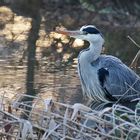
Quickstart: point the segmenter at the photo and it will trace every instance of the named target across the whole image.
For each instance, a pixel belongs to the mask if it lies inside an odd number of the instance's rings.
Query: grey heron
[[[83,95],[85,95],[91,99],[94,100],[99,101],[112,102],[120,100],[121,101],[131,101],[137,98],[140,98],[140,77],[132,70],[127,66],[119,59],[116,57],[109,55],[101,54],[102,48],[104,43],[104,39],[101,32],[94,26],[92,25],[81,26],[80,30],[73,31],[57,29],[56,32],[62,34],[68,35],[71,37],[88,41],[89,42],[89,46],[88,48],[81,51],[78,57],[78,72],[80,79],[83,92]]]

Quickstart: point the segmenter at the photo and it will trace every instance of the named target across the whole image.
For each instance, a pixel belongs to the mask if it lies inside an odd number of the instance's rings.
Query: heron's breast
[[[93,87],[95,85],[99,84],[98,75],[98,71],[97,73],[98,69],[97,67],[93,67],[90,63],[84,64],[79,62],[78,67],[78,71],[80,79],[83,85],[87,87]]]

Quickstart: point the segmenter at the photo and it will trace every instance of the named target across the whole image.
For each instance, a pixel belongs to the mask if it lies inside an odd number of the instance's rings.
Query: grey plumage
[[[106,76],[104,83],[102,86],[102,87],[106,94],[110,94],[111,98],[113,98],[117,100],[119,99],[121,101],[129,101],[140,97],[140,79],[138,75],[123,63],[117,58],[112,56],[102,55],[96,60],[97,61],[92,63],[93,67],[104,68],[108,71],[109,75]]]
[[[90,43],[89,48],[84,50],[80,52],[78,59],[78,73],[79,75],[84,96],[88,96],[90,99],[98,101],[103,101],[107,102],[114,101],[118,102],[119,101],[123,102],[126,101],[131,101],[135,99],[140,98],[140,77],[133,71],[128,67],[119,59],[113,56],[107,55],[101,55],[102,47],[104,43],[104,39],[102,34],[101,33],[95,26],[91,25],[86,25],[88,26],[82,26],[80,30],[78,31],[59,30],[56,32],[63,34],[68,35],[72,37],[77,38],[88,41]]]

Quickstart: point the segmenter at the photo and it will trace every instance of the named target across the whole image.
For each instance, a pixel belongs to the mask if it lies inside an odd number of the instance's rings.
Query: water
[[[54,99],[56,101],[73,104],[73,103],[77,102],[81,102],[83,101],[79,78],[78,79],[77,68],[77,64],[74,62],[70,65],[66,67],[62,70],[57,69],[54,65],[47,65],[49,62],[44,61],[44,62],[40,60],[39,65],[41,62],[41,66],[40,68],[35,70],[35,87],[37,92],[41,95],[43,99],[50,98]],[[24,65],[19,65],[15,60],[9,59],[1,59],[0,62],[0,81],[1,93],[5,93],[5,94],[8,98],[12,98],[14,94],[26,93],[26,86],[25,88],[26,80],[26,72],[27,68],[26,66],[26,62],[24,62]],[[41,67],[43,63],[44,67]]]
[[[46,97],[50,96],[54,98],[58,101],[67,103],[82,102],[82,95],[79,78],[78,77],[77,68],[77,64],[73,63],[72,64],[72,65],[66,67],[62,70],[57,69],[52,67],[52,71],[51,72],[47,72],[46,69],[50,68],[49,66],[44,69],[41,68],[38,72],[37,70],[36,79],[36,88],[38,85],[40,89],[40,93],[43,97],[44,98],[48,98]],[[54,73],[53,71],[54,69]]]
[[[73,104],[77,102],[81,103],[88,104],[83,98],[79,79],[77,71],[77,59],[78,51],[75,50],[70,48],[67,48],[66,43],[62,53],[57,53],[57,46],[53,46],[53,47],[42,51],[43,57],[38,57],[37,62],[38,60],[38,63],[35,70],[35,87],[38,94],[42,96],[43,99],[49,98],[53,98],[55,100],[60,102]],[[5,94],[8,98],[12,98],[14,93],[15,94],[26,93],[26,76],[27,66],[26,58],[24,59],[22,64],[18,61],[16,57],[7,57],[5,58],[0,58],[0,82],[1,94],[5,93]],[[130,31],[128,31],[120,29],[115,29],[115,30],[107,32],[105,36],[106,36],[106,40],[105,44],[106,52],[107,54],[111,54],[120,58],[124,62],[129,65],[134,57],[137,51],[138,51],[137,47],[134,47],[132,43],[127,39],[126,40],[126,35],[129,35]],[[70,53],[72,54],[75,53],[75,52],[77,53],[74,58],[72,59],[75,61],[71,61],[69,65],[67,64],[63,66],[61,61],[63,56]],[[134,36],[137,42],[138,33],[135,30],[132,35],[136,35]],[[46,53],[47,59],[43,59],[45,53]],[[98,105],[99,109],[102,105]],[[10,53],[6,53],[8,56],[9,54]],[[4,50],[0,52],[4,52],[5,48]],[[95,108],[97,105],[94,105]],[[5,53],[2,54],[4,54],[5,57]]]
[[[35,87],[38,94],[44,99],[51,98],[56,101],[63,103],[73,104],[76,103],[84,103],[85,105],[89,105],[92,109],[99,110],[103,109],[103,108],[112,106],[113,104],[98,103],[94,102],[90,103],[86,100],[83,98],[81,89],[80,82],[77,71],[77,61],[70,64],[63,69],[56,68],[55,65],[50,65],[49,63],[51,62],[47,62],[43,60],[39,60],[39,68],[35,70]],[[26,69],[27,71],[26,61],[21,65],[14,60],[10,59],[0,59],[0,79],[1,94],[3,94],[10,99],[12,99],[14,94],[26,93],[26,85],[25,87],[26,81]],[[130,103],[126,104],[129,105],[131,109],[132,108],[137,104],[133,103],[133,105],[130,105]]]

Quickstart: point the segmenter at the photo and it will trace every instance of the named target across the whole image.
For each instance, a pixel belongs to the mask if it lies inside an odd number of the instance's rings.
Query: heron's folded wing
[[[104,68],[104,69],[108,71],[108,76],[106,76],[104,82],[103,87],[106,91],[108,95],[109,94],[115,99],[132,100],[140,97],[140,79],[138,75],[124,64],[118,59],[114,57],[106,57],[100,61],[100,66]]]

